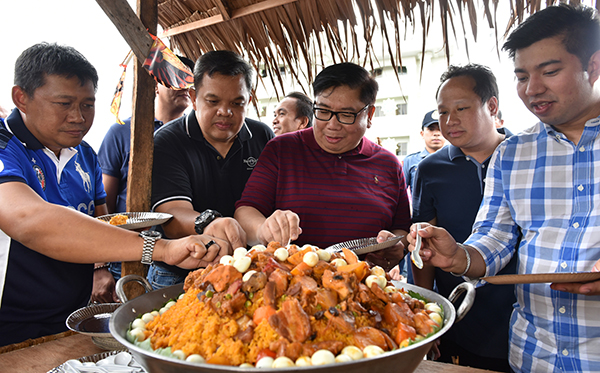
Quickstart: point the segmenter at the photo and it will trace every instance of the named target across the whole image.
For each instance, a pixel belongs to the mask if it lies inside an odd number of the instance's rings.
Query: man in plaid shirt
[[[459,276],[471,278],[495,275],[507,264],[513,255],[518,255],[518,274],[589,272],[600,272],[600,197],[598,179],[600,171],[600,87],[596,86],[600,73],[600,19],[593,8],[561,5],[547,8],[531,16],[512,33],[503,47],[514,60],[518,94],[524,103],[541,121],[535,126],[502,142],[492,157],[487,175],[484,197],[471,235],[464,244],[457,244],[444,229],[426,225],[418,234],[424,239],[421,256],[435,266]],[[511,319],[509,362],[516,372],[583,372],[600,371],[600,280],[586,283],[518,284],[515,288],[517,300]],[[414,249],[416,233],[413,227],[409,236],[410,250]]]

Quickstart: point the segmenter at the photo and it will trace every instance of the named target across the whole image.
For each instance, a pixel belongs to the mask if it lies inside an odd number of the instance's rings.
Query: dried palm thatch
[[[429,29],[437,11],[442,23],[442,33],[447,59],[450,64],[449,41],[452,36],[455,40],[460,25],[467,49],[466,34],[469,27],[476,41],[479,20],[484,19],[489,27],[495,30],[497,41],[499,26],[504,36],[527,16],[545,7],[567,1],[547,0],[480,0],[357,0],[159,0],[158,11],[159,23],[165,31],[164,36],[170,37],[171,47],[196,60],[203,52],[222,49],[232,50],[247,57],[256,69],[264,70],[272,81],[278,96],[285,91],[279,66],[286,66],[292,76],[298,81],[310,81],[325,64],[324,56],[328,56],[334,62],[351,61],[372,69],[377,62],[375,51],[385,50],[395,72],[401,64],[401,41],[409,31],[414,33],[419,20],[423,34],[422,49],[424,53]],[[500,5],[509,7],[510,16],[507,25],[497,25],[497,10]],[[381,33],[384,45],[375,45],[374,38],[375,33]],[[477,13],[483,8],[483,18]],[[572,5],[582,1],[571,0]]]

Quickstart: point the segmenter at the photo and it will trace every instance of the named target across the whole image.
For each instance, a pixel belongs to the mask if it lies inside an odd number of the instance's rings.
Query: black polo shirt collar
[[[460,148],[455,146],[451,144],[448,144],[448,152],[450,160],[453,161],[457,158],[462,157],[466,157],[465,155]],[[504,127],[502,127],[497,129],[497,132],[501,134],[505,135],[505,138],[509,138],[513,135],[511,131]]]

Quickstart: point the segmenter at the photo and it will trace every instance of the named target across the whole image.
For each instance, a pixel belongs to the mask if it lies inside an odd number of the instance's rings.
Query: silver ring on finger
[[[209,242],[205,244],[205,247],[207,250],[213,245],[217,243],[213,240],[210,240]]]

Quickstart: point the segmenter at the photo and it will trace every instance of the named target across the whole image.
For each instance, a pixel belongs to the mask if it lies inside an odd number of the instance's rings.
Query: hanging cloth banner
[[[127,66],[133,55],[132,51],[129,51],[124,61],[119,65],[124,68],[116,88],[113,99],[111,103],[110,111],[116,118],[117,123],[122,124],[123,126],[124,122],[120,120],[119,115],[120,108],[123,91],[124,81],[125,81],[126,73]]]
[[[151,34],[149,35],[155,40],[148,56],[142,65],[154,78],[157,82],[168,88],[175,89],[188,89],[193,87],[194,79],[192,71],[168,48],[164,44],[158,37]]]

